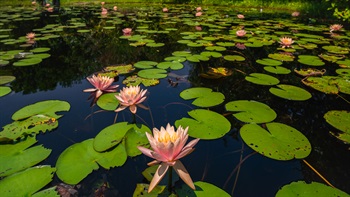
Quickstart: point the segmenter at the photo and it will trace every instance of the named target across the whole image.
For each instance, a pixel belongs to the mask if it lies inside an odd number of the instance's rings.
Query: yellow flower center
[[[172,135],[171,136],[168,132],[164,132],[166,133],[161,136],[159,136],[158,141],[161,143],[166,143],[170,142],[175,143],[175,142],[178,138],[178,136],[176,132]]]

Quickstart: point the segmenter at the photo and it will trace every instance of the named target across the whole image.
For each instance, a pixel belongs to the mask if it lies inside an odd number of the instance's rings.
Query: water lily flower
[[[116,112],[118,112],[123,110],[129,107],[130,111],[134,114],[136,113],[137,109],[137,107],[140,107],[147,110],[148,108],[141,104],[147,97],[145,95],[147,91],[148,90],[141,90],[139,86],[131,86],[129,87],[124,87],[120,92],[120,94],[115,96],[119,101],[120,103],[119,109],[118,107],[115,111]]]
[[[32,5],[36,5],[36,1],[32,1],[31,3]]]
[[[50,7],[51,4],[50,3],[46,3],[45,6],[46,7]]]
[[[243,50],[247,49],[246,48],[246,45],[245,47],[244,43],[238,43],[235,45],[238,49]]]
[[[191,141],[185,146],[188,138],[188,126],[184,130],[180,125],[175,133],[174,127],[167,124],[166,128],[161,127],[160,131],[156,128],[153,129],[153,135],[146,133],[148,139],[153,150],[148,149],[140,146],[138,148],[142,153],[151,158],[156,159],[148,164],[149,166],[161,163],[160,164],[151,182],[149,187],[148,192],[151,192],[154,188],[161,180],[165,175],[170,166],[172,167],[182,180],[191,188],[195,191],[195,187],[191,178],[181,161],[178,160],[194,151],[194,147],[200,139],[195,139]]]
[[[246,17],[242,14],[238,14],[237,17],[240,19],[244,19]]]
[[[241,37],[245,36],[246,32],[245,30],[238,30],[237,32],[236,30],[236,35],[240,37]]]
[[[168,12],[168,7],[167,9],[166,7],[161,10],[164,12]]]
[[[196,12],[195,16],[198,17],[202,15],[202,12]]]
[[[330,32],[337,31],[339,31],[343,26],[340,24],[334,24],[330,26]]]
[[[132,33],[132,29],[130,28],[125,28],[121,31],[123,31],[123,35],[126,36],[130,36]]]
[[[118,7],[116,6],[114,6],[113,9],[115,11],[117,11]]]
[[[281,39],[280,37],[280,42],[279,42],[282,46],[282,48],[288,47],[286,48],[291,47],[293,47],[291,45],[295,42],[291,39],[293,38],[286,37],[282,37]]]
[[[54,10],[54,8],[52,7],[48,7],[47,10],[49,12],[53,12]]]
[[[31,32],[29,33],[27,33],[26,38],[31,40],[35,38],[35,33]]]
[[[108,11],[106,8],[102,8],[101,14],[103,15],[107,15]]]
[[[196,10],[198,12],[202,10],[202,8],[201,7],[197,7]]]
[[[198,31],[202,31],[202,27],[200,26],[195,26],[195,29]]]
[[[116,92],[116,89],[120,86],[118,85],[112,85],[112,84],[114,81],[114,79],[107,76],[96,75],[92,75],[92,77],[88,77],[87,80],[96,88],[93,88],[85,89],[84,92],[96,92],[96,97],[94,98],[97,98],[103,94],[105,92]]]
[[[293,17],[298,17],[300,14],[301,13],[296,11],[291,14]]]
[[[101,2],[102,7],[104,4],[105,6],[105,2]]]

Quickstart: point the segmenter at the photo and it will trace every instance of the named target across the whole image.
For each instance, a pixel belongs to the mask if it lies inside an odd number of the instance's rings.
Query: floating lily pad
[[[196,197],[230,197],[230,195],[223,190],[216,186],[212,184],[206,182],[196,181],[198,182],[194,182],[195,188],[197,189],[193,190],[188,186],[185,184],[183,184],[181,188],[177,189],[176,190],[176,191],[179,196]]]
[[[130,76],[123,80],[123,84],[126,84],[128,86],[136,86],[142,83],[143,85],[147,87],[149,86],[153,86],[159,84],[159,79],[149,79],[136,76],[138,75],[133,75],[131,76]]]
[[[309,77],[301,81],[305,84],[305,85],[313,88],[319,91],[323,92],[327,94],[337,94],[338,92],[338,88],[334,82],[334,77],[325,76],[323,77]]]
[[[336,72],[337,74],[345,76],[350,77],[350,69],[347,69],[344,68],[340,69],[336,69]]]
[[[322,66],[326,64],[319,58],[320,57],[309,55],[299,55],[298,58],[299,58],[298,61],[299,62],[306,65],[313,66]]]
[[[346,68],[350,68],[350,59],[346,59],[344,60],[338,61],[335,63],[339,64],[340,67]]]
[[[316,182],[307,183],[303,181],[299,181],[297,182],[293,182],[287,185],[285,185],[277,192],[276,197],[295,196],[303,197],[316,196],[325,196],[332,197],[330,196],[339,197],[346,197],[350,196],[346,193],[336,188],[333,188],[324,184]]]
[[[200,53],[202,54],[200,55],[204,56],[217,58],[222,57],[222,54],[218,52],[210,51],[205,51]]]
[[[246,59],[242,56],[238,55],[228,55],[224,56],[224,59],[228,61],[243,61]]]
[[[281,66],[265,66],[264,69],[265,70],[271,73],[278,74],[287,74],[291,73],[291,70]]]
[[[285,61],[293,61],[294,59],[294,57],[290,55],[282,54],[274,53],[276,54],[269,54],[268,57],[276,60]]]
[[[10,62],[6,60],[1,60],[0,58],[0,66],[5,66],[9,64]],[[2,58],[1,54],[0,57],[1,58]]]
[[[105,110],[112,111],[116,109],[117,108],[119,104],[119,100],[117,99],[116,99],[115,95],[119,94],[117,93],[106,93],[99,97],[97,101],[97,105],[101,108]]]
[[[135,62],[134,67],[141,69],[145,69],[154,68],[154,66],[155,66],[159,63],[152,61],[140,61],[136,63]]]
[[[184,57],[174,56],[170,56],[172,57],[168,57],[163,60],[168,61],[172,61],[181,62],[185,62],[186,60],[186,58]]]
[[[240,134],[244,142],[250,147],[254,150],[263,155],[269,158],[280,160],[302,159],[308,156],[311,152],[311,145],[308,139],[300,132],[294,128],[284,124],[272,122],[273,123],[266,123],[267,131],[263,128],[256,124],[247,124],[240,128]]]
[[[106,169],[113,167],[121,166],[125,163],[127,158],[127,154],[125,148],[122,144],[119,145],[114,149],[107,152],[100,153],[94,150],[93,145],[93,139],[88,139],[80,143],[77,143],[69,147],[61,154],[57,160],[56,166],[57,170],[56,174],[61,180],[68,184],[77,184],[87,176],[94,170],[99,170],[99,164]]]
[[[45,186],[52,181],[54,175],[55,169],[49,166],[36,166],[9,176],[5,178],[0,181],[0,191],[1,195],[6,196],[30,196]]]
[[[10,87],[2,86],[0,86],[0,97],[4,96],[8,94],[12,91]]]
[[[184,67],[182,63],[174,61],[170,62],[159,62],[161,63],[157,64],[157,68],[162,69],[167,69],[169,68],[173,70],[179,70],[183,68]]]
[[[60,195],[58,193],[56,186],[52,187],[51,187],[47,189],[40,191],[32,195],[32,197],[60,197]]]
[[[341,110],[330,110],[332,111],[328,111],[324,116],[327,122],[328,123],[334,127],[343,132],[330,132],[339,139],[347,143],[350,143],[350,113],[349,111]]]
[[[176,127],[182,126],[184,128],[189,127],[188,133],[191,137],[203,139],[216,139],[222,137],[231,130],[231,125],[229,121],[223,116],[222,115],[212,111],[201,109],[197,109],[188,112],[189,116],[190,116],[194,119],[188,118],[183,118],[175,122]]]
[[[313,68],[308,68],[304,69],[299,69],[301,70],[294,69],[294,73],[295,72],[299,75],[304,76],[302,77],[311,76],[319,76],[323,75],[326,71],[325,69],[320,70]]]
[[[156,79],[165,78],[167,75],[167,71],[163,69],[159,69],[153,68],[155,69],[148,69],[142,70],[138,72],[138,76],[148,79]]]
[[[150,42],[151,43],[147,43],[146,46],[151,47],[161,47],[165,45],[164,43],[160,43]]]
[[[205,73],[200,73],[200,76],[205,78],[212,79],[216,79],[224,77],[231,76],[233,72],[231,71],[233,70],[223,67],[218,67],[216,68],[208,67],[208,71]]]
[[[310,99],[312,96],[309,92],[302,88],[290,85],[282,84],[276,86],[279,88],[271,87],[269,90],[271,93],[279,97],[290,100],[298,101],[302,101]]]
[[[225,98],[223,94],[219,92],[213,92],[212,89],[208,88],[201,87],[197,87],[195,88],[191,88],[184,90],[180,93],[180,97],[186,100],[195,99],[192,103],[194,105],[200,107],[212,107],[220,104],[223,103],[223,102]]]
[[[22,59],[17,62],[13,63],[14,66],[30,66],[38,64],[42,62],[42,59],[40,58],[25,58],[27,59]]]
[[[36,48],[29,51],[35,53],[40,53],[49,51],[51,49],[46,47],[42,47],[40,48]]]
[[[176,51],[172,53],[173,56],[177,56],[184,57],[190,56],[192,54],[188,51]]]
[[[211,51],[226,51],[226,48],[221,46],[209,46],[205,48],[206,50]]]
[[[130,64],[126,64],[128,65],[116,65],[108,66],[104,68],[105,72],[111,72],[115,73],[116,71],[116,73],[113,78],[116,76],[118,76],[120,74],[127,74],[132,72],[136,69]],[[100,73],[103,74],[105,73]]]
[[[38,54],[31,54],[25,57],[29,58],[32,58],[45,59],[50,57],[51,55],[47,53],[42,53]]]
[[[0,85],[3,85],[11,82],[15,80],[16,78],[13,76],[0,76]]]
[[[348,54],[350,50],[349,48],[342,47],[338,46],[323,46],[322,48],[326,50],[331,53],[338,54]]]
[[[256,60],[257,63],[268,66],[278,66],[282,65],[282,62],[280,61],[268,58],[266,58],[262,59]]]
[[[250,75],[245,77],[246,80],[253,83],[261,85],[277,85],[280,81],[276,78],[266,74],[260,73],[251,73]]]
[[[277,116],[276,112],[267,105],[266,104],[255,101],[243,100],[237,100],[239,101],[234,101],[228,102],[225,106],[226,110],[229,111],[236,112],[238,113],[233,113],[233,116],[239,120],[243,122],[250,123],[264,123],[273,121]]]

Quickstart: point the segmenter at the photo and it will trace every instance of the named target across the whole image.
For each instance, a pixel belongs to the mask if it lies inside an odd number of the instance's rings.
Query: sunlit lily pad
[[[186,57],[191,55],[191,52],[187,51],[176,51],[171,54],[174,56]]]
[[[93,139],[88,139],[80,143],[76,143],[64,150],[57,160],[56,166],[57,170],[56,175],[63,181],[68,184],[77,184],[87,176],[94,170],[99,170],[99,164],[106,169],[113,167],[117,167],[122,165],[126,162],[127,154],[125,148],[122,144],[119,145],[114,149],[107,152],[100,153],[94,150],[93,145]]]
[[[40,58],[25,58],[27,59],[22,59],[18,61],[13,63],[14,66],[30,66],[38,64],[42,62],[42,59]]]
[[[341,110],[330,110],[332,111],[328,111],[324,116],[327,122],[328,123],[337,129],[341,131],[342,132],[330,132],[339,139],[347,143],[350,143],[350,113],[349,111]]]
[[[6,196],[32,196],[36,192],[45,186],[52,181],[54,175],[55,169],[49,166],[36,166],[9,176],[5,178],[0,181],[0,191],[1,195]]]
[[[174,61],[170,62],[159,62],[161,63],[157,64],[157,68],[164,69],[169,69],[169,68],[173,70],[179,70],[183,68],[184,67],[182,63]]]
[[[294,59],[294,57],[290,55],[282,54],[275,53],[273,54],[269,54],[268,57],[276,60],[285,61],[293,61]]]
[[[123,80],[123,84],[126,84],[128,86],[132,86],[130,85],[135,86],[140,85],[141,83],[145,86],[147,87],[149,86],[153,86],[159,84],[159,79],[150,79],[139,77],[137,75],[134,75],[130,76]]]
[[[303,181],[299,181],[297,182],[293,182],[287,185],[285,185],[276,193],[276,197],[280,197],[291,196],[289,197],[296,196],[302,197],[319,196],[327,196],[332,197],[330,196],[339,197],[347,197],[350,195],[336,188],[331,187],[321,183],[315,182],[307,183]]]
[[[228,55],[224,56],[224,59],[228,61],[243,61],[246,59],[242,56],[238,55]]]
[[[323,46],[322,48],[326,50],[331,53],[340,54],[348,54],[350,50],[349,48],[342,47],[338,46]]]
[[[282,62],[280,61],[268,58],[266,58],[262,59],[256,60],[257,63],[268,66],[278,66],[282,65]]]
[[[213,92],[212,89],[208,88],[200,87],[194,87],[196,88],[191,88],[184,90],[180,93],[180,97],[186,100],[195,99],[192,103],[194,105],[200,107],[212,107],[221,104],[224,100],[225,98],[223,94],[219,92]]]
[[[57,190],[56,186],[43,190],[42,190],[32,195],[32,197],[60,197],[60,196]]]
[[[15,80],[16,78],[13,76],[0,76],[0,85],[6,84],[11,82]]]
[[[148,79],[158,79],[167,77],[167,71],[163,69],[159,69],[156,68],[152,69],[145,69],[138,72],[138,76]]]
[[[279,88],[271,87],[269,90],[271,93],[279,97],[290,100],[298,101],[302,101],[310,99],[312,96],[309,92],[302,88],[290,85],[282,84],[276,86]]]
[[[244,142],[250,147],[254,150],[263,155],[270,158],[278,160],[302,159],[306,157],[310,154],[311,150],[311,145],[308,139],[300,132],[294,128],[284,124],[272,122],[273,123],[266,123],[267,130],[256,124],[247,124],[240,128],[240,134]]]
[[[153,68],[159,63],[152,61],[140,61],[136,63],[135,62],[134,67],[141,69],[146,69]]]
[[[126,64],[128,65],[113,65],[105,67],[104,70],[106,72],[118,72],[113,76],[118,76],[120,74],[127,74],[132,72],[136,69],[130,64]]]
[[[189,127],[188,133],[191,137],[203,139],[216,139],[222,137],[231,130],[231,125],[229,121],[223,116],[222,115],[212,111],[201,109],[197,109],[188,112],[189,116],[193,117],[191,118],[185,118],[185,117],[175,122],[176,127],[182,126],[184,128]]]
[[[1,54],[0,57],[0,67],[3,66],[5,66],[9,64],[10,62],[6,60],[1,60]]]
[[[10,87],[2,86],[0,86],[0,97],[4,96],[8,94],[12,91]]]
[[[218,67],[216,68],[208,67],[208,71],[205,73],[200,73],[200,76],[205,78],[212,79],[216,79],[224,77],[231,76],[233,72],[231,71],[233,70],[223,67]]]
[[[340,67],[346,68],[350,68],[350,59],[344,59],[346,60],[342,60],[335,62],[338,64],[339,64]]]
[[[304,76],[302,77],[311,76],[321,76],[327,71],[324,69],[320,70],[313,68],[306,68],[304,69],[299,69],[301,70],[294,69],[294,73],[295,72],[299,75]]]
[[[323,92],[327,94],[337,94],[338,92],[338,88],[334,82],[334,77],[325,76],[323,77],[309,77],[301,81],[305,84],[305,85],[313,88],[319,91]]]
[[[177,189],[176,188],[177,193],[179,196],[198,197],[230,197],[230,195],[223,190],[216,186],[207,182],[197,181],[198,182],[194,182],[195,188],[197,189],[193,190],[188,186],[185,184],[183,184],[181,188]]]
[[[119,104],[119,100],[117,99],[116,99],[115,95],[119,94],[117,93],[106,93],[99,97],[97,101],[97,105],[101,108],[105,110],[112,111],[116,109],[117,108]]]
[[[260,73],[251,73],[250,75],[245,77],[246,80],[253,83],[261,85],[277,85],[280,81],[276,78],[272,76],[266,74]]]
[[[267,105],[266,104],[255,101],[243,100],[237,100],[239,101],[234,101],[228,102],[225,106],[226,110],[229,111],[236,112],[238,113],[233,113],[233,116],[239,120],[243,122],[250,123],[264,123],[273,121],[277,116],[276,112]]]
[[[166,58],[163,60],[168,61],[172,61],[181,62],[185,62],[186,60],[186,58],[184,57],[175,56],[171,56]]]

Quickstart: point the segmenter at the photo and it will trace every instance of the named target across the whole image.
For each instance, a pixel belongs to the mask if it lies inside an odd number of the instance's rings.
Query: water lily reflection
[[[240,37],[242,37],[246,35],[246,31],[244,30],[238,30],[237,32],[236,30],[236,35]]]
[[[184,130],[180,125],[175,133],[174,127],[167,124],[166,128],[161,127],[160,131],[156,128],[153,129],[153,135],[146,133],[148,139],[153,150],[148,149],[140,146],[138,148],[142,153],[149,157],[156,159],[148,164],[149,166],[161,163],[160,164],[151,182],[148,191],[150,193],[153,189],[161,180],[165,175],[169,167],[173,167],[175,171],[179,176],[190,188],[195,189],[193,182],[189,174],[182,163],[179,159],[183,158],[192,152],[199,139],[195,139],[190,142],[185,146],[188,138],[188,126]]]
[[[95,75],[91,76],[93,77],[88,77],[87,80],[96,88],[93,88],[85,89],[84,92],[89,92],[96,93],[95,98],[96,99],[101,96],[104,92],[116,92],[116,89],[120,86],[118,85],[112,85],[112,84],[114,81],[114,79],[107,76]]]
[[[123,110],[128,107],[133,114],[135,114],[137,110],[137,107],[140,107],[147,110],[148,108],[141,104],[147,97],[145,95],[147,91],[148,90],[141,90],[139,86],[132,86],[128,87],[125,87],[121,90],[119,95],[116,95],[116,98],[119,100],[120,104],[119,108],[116,109],[115,112],[118,112]]]

